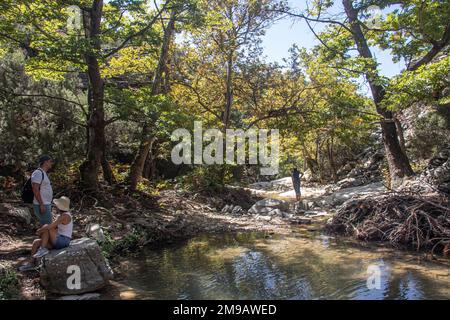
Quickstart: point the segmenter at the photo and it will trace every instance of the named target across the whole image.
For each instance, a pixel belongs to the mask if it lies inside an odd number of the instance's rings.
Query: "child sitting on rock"
[[[33,261],[23,265],[18,269],[22,271],[30,270],[35,268],[35,259],[40,258],[49,253],[49,249],[61,249],[69,246],[71,240],[73,228],[73,220],[70,211],[70,198],[63,196],[61,198],[52,200],[54,203],[58,211],[59,215],[54,222],[43,226],[37,230],[37,234],[40,238],[33,241],[31,253]]]

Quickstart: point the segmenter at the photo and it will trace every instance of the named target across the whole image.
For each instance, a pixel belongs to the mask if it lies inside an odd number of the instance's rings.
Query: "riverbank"
[[[127,267],[123,263],[128,257],[139,254],[149,246],[158,248],[160,244],[165,246],[194,238],[202,234],[214,234],[218,235],[257,232],[265,238],[276,236],[290,237],[298,235],[305,236],[322,230],[338,206],[354,196],[364,196],[372,198],[382,195],[387,191],[380,182],[357,187],[345,188],[333,191],[332,186],[320,186],[316,185],[304,186],[302,206],[306,207],[298,213],[293,192],[289,191],[290,185],[288,179],[284,177],[274,190],[251,186],[247,188],[237,187],[227,187],[215,192],[183,192],[168,189],[155,194],[141,192],[130,194],[119,185],[94,194],[83,193],[75,188],[65,188],[64,193],[72,199],[75,225],[74,238],[99,235],[85,234],[88,226],[98,225],[102,231],[101,247],[119,279],[127,273]],[[0,213],[5,217],[0,225],[0,249],[1,263],[8,272],[8,280],[13,289],[12,298],[25,299],[35,299],[56,298],[47,295],[40,286],[38,272],[16,273],[16,269],[28,256],[36,227],[31,216],[27,217],[26,210],[10,210],[20,208],[19,201],[10,201],[3,204]],[[247,214],[248,209],[267,198],[280,200],[280,208],[293,213],[269,214]],[[127,291],[120,283],[115,282],[109,288],[110,292],[102,292],[103,297],[118,298],[121,292]],[[227,212],[223,207],[238,208],[242,210]]]
[[[117,187],[94,194],[83,194],[75,188],[65,188],[64,193],[72,199],[72,208],[74,220],[74,238],[84,237],[86,233],[86,227],[95,224],[100,225],[104,238],[102,244],[103,254],[107,256],[113,268],[118,267],[121,257],[138,252],[147,245],[162,243],[167,244],[190,238],[202,233],[228,233],[248,231],[256,231],[268,234],[289,234],[293,227],[287,220],[276,217],[269,220],[251,215],[230,215],[221,213],[221,207],[226,204],[240,205],[245,211],[261,198],[243,190],[225,189],[219,194],[183,193],[172,190],[164,190],[157,194],[137,193],[129,195],[123,188]],[[37,225],[29,210],[23,207],[18,200],[10,200],[3,203],[0,212],[3,217],[0,226],[0,261],[3,270],[14,277],[15,288],[8,298],[29,299],[42,299],[47,296],[39,284],[39,274],[34,271],[23,273],[16,272],[17,267],[28,257]]]

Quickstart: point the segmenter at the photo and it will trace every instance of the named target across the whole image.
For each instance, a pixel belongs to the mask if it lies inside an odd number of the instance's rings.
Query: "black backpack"
[[[23,186],[21,196],[24,203],[32,204],[34,198],[34,194],[32,188],[31,176],[25,183]],[[40,170],[42,174],[42,178],[41,183],[41,185],[44,179],[44,174],[42,170],[40,169],[36,169],[39,170]]]

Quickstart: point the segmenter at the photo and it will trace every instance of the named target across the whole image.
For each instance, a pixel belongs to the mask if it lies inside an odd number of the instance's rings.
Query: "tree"
[[[130,173],[129,177],[130,181],[130,189],[135,191],[139,180],[141,178],[145,163],[156,137],[154,131],[152,134],[152,122],[156,119],[146,119],[143,125],[142,129],[140,145],[132,164],[130,168]],[[167,64],[169,52],[169,46],[172,40],[175,29],[175,24],[177,9],[173,8],[170,14],[169,20],[166,26],[164,28],[164,33],[158,61],[156,68],[154,72],[153,81],[151,87],[150,95],[153,96],[163,93],[162,88],[163,73],[167,70]]]
[[[28,54],[27,71],[34,76],[46,77],[61,80],[69,71],[87,75],[87,100],[88,110],[86,114],[87,138],[87,147],[86,158],[80,167],[81,184],[86,188],[95,190],[98,186],[98,174],[101,166],[106,180],[113,183],[113,177],[106,156],[106,147],[105,127],[117,119],[105,117],[105,89],[109,83],[102,73],[102,69],[116,56],[122,51],[152,35],[150,31],[164,9],[167,3],[163,3],[160,8],[155,8],[150,15],[144,9],[144,1],[110,1],[105,5],[102,0],[65,2],[51,1],[36,1],[30,4],[28,1],[13,0],[3,3],[2,19],[0,38],[23,48]],[[73,18],[70,8],[76,8],[75,14],[79,14],[81,30],[70,30],[68,22]],[[16,29],[18,21],[21,27]]]
[[[401,146],[392,106],[385,105],[386,97],[386,89],[389,85],[389,81],[381,76],[377,69],[377,63],[371,51],[370,45],[379,45],[383,48],[391,48],[397,57],[408,58],[408,69],[413,70],[430,62],[448,43],[448,34],[449,30],[448,21],[448,6],[445,2],[427,1],[363,1],[341,0],[344,10],[345,20],[335,20],[336,14],[327,14],[327,10],[335,6],[334,1],[316,1],[313,7],[308,9],[305,13],[300,13],[290,10],[287,14],[295,17],[304,19],[311,30],[320,41],[321,53],[329,66],[338,70],[344,75],[350,77],[357,77],[364,75],[370,87],[374,104],[380,117],[380,122],[392,186],[396,185],[402,178],[413,174],[408,158]],[[364,23],[365,11],[371,5],[376,5],[383,9],[399,4],[403,10],[394,10],[388,16],[389,23],[387,28],[370,28]],[[317,23],[326,23],[327,27],[323,32],[317,33],[311,24]],[[439,15],[440,19],[435,19],[432,34],[429,33],[431,20]],[[357,55],[350,54],[352,49],[356,49]],[[381,41],[387,37],[390,41]]]
[[[388,110],[381,105],[385,95],[385,89],[379,82],[380,77],[376,68],[376,63],[365,66],[367,69],[366,74],[370,87],[375,105],[378,113],[382,116],[381,125],[387,160],[389,165],[391,179],[391,183],[395,185],[398,179],[403,177],[412,175],[413,172],[406,154],[401,147],[399,140],[399,135],[395,123],[392,111]],[[358,18],[358,10],[353,5],[353,1],[349,0],[343,0],[345,11],[350,25],[349,29],[358,50],[360,57],[374,62],[374,59]]]
[[[190,39],[186,42],[183,57],[194,60],[187,65],[178,64],[179,84],[185,86],[198,98],[197,103],[208,113],[221,122],[222,129],[225,130],[231,126],[231,118],[235,101],[235,78],[238,62],[244,58],[246,54],[252,54],[251,49],[259,44],[261,36],[278,15],[273,9],[285,6],[283,2],[272,0],[214,0],[205,3],[203,9],[207,12],[206,25],[200,29],[194,30]],[[208,93],[203,95],[204,89]],[[205,96],[211,96],[211,100]]]

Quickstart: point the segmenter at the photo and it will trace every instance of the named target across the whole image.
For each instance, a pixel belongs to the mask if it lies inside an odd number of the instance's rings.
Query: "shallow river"
[[[124,276],[119,282],[121,299],[450,299],[450,271],[448,261],[425,262],[424,256],[373,245],[361,245],[305,231],[297,233],[292,236],[266,236],[260,233],[247,233],[220,235],[202,235],[185,242],[158,249],[146,249],[141,255],[123,262]]]

